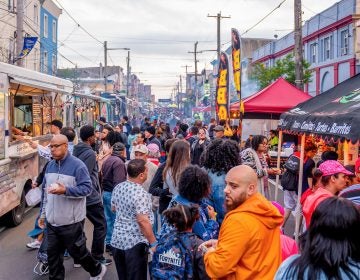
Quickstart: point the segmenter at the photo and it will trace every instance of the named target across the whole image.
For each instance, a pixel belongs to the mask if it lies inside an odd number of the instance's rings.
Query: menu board
[[[41,97],[34,96],[32,99],[33,99],[32,109],[33,125],[33,135],[31,136],[38,136],[42,134],[42,116],[41,112],[42,102]]]

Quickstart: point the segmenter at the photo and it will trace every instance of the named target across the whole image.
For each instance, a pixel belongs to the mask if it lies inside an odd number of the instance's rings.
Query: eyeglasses
[[[62,144],[57,144],[49,145],[49,147],[50,149],[55,148],[57,148],[61,146],[67,144],[65,143],[60,143]]]

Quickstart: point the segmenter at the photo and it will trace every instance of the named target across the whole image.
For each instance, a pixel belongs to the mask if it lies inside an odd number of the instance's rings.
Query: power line
[[[103,45],[105,44],[89,32],[77,22],[73,16],[60,4],[58,0],[55,0],[55,1],[64,12],[65,10],[65,12],[78,26],[80,28],[87,34],[92,38],[102,45]]]
[[[244,35],[250,31],[258,25],[268,17],[275,11],[281,7],[282,5],[286,0],[283,0],[282,2],[267,14],[256,23],[248,29],[243,33],[242,32],[241,36]]]

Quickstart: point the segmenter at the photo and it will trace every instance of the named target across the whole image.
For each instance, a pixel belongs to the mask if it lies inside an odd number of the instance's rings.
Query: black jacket
[[[163,181],[163,171],[165,168],[166,162],[164,162],[159,165],[157,170],[150,185],[149,189],[149,193],[153,195],[154,196],[158,196],[159,198],[159,211],[160,215],[164,210],[166,210],[168,206],[171,199],[171,195],[168,188],[164,189],[163,186],[164,182]]]
[[[112,192],[115,186],[120,183],[126,181],[127,175],[127,173],[125,163],[125,159],[121,158],[122,157],[115,155],[117,154],[113,154],[103,163],[102,168],[102,185],[103,191]]]
[[[91,146],[85,143],[81,142],[80,143],[74,146],[73,155],[74,156],[78,158],[82,161],[84,162],[88,169],[92,183],[92,190],[91,194],[87,196],[87,205],[93,205],[101,202],[102,201],[101,197],[101,193],[99,180],[98,173],[99,173],[98,166],[96,159],[96,155],[94,151],[91,147]]]

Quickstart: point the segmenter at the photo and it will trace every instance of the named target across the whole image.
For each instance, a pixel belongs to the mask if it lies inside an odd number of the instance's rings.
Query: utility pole
[[[295,84],[298,89],[303,90],[303,63],[302,65],[303,58],[303,54],[302,33],[302,13],[301,0],[294,0],[294,27],[295,45],[294,49],[295,57]]]
[[[130,67],[130,51],[128,51],[127,62],[127,89],[126,94],[129,99],[129,93],[130,77],[130,70],[131,72]]]
[[[185,76],[186,82],[186,95],[188,92],[188,75],[187,77],[188,72],[188,68],[193,67],[190,65],[185,65],[180,67],[186,68],[185,69],[186,71],[186,78]]]
[[[221,27],[221,19],[228,18],[232,18],[229,16],[222,16],[220,11],[216,16],[210,15],[208,13],[207,17],[217,18],[217,56],[218,61],[220,61],[221,43],[221,33],[220,35]]]
[[[23,35],[24,15],[24,0],[17,0],[16,3],[16,15],[17,13],[16,20],[16,52],[14,55],[14,59],[16,59],[20,54],[22,50],[24,37]],[[24,64],[23,59],[17,59],[16,64],[22,68]],[[43,65],[47,65],[45,61]]]
[[[104,92],[107,92],[107,76],[106,72],[107,66],[107,50],[108,52],[107,45],[107,41],[104,41],[104,68],[103,72],[104,78]]]
[[[196,102],[195,100],[195,106],[198,106],[198,102],[197,85],[197,61],[198,63],[197,56],[197,49],[198,41],[196,41],[194,45],[194,51],[192,52],[189,51],[188,53],[193,53],[194,55],[195,74],[195,86],[194,90],[195,98]]]

